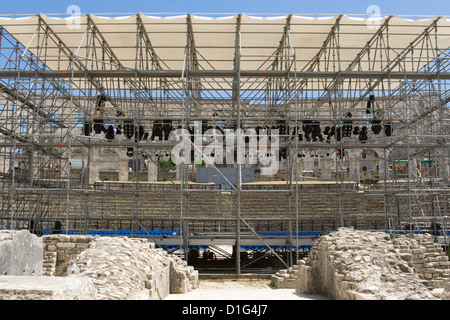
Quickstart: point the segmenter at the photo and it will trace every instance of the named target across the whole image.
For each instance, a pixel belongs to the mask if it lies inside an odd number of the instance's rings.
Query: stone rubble
[[[133,239],[125,237],[96,237],[90,244],[88,248],[68,262],[67,276],[82,276],[91,278],[96,288],[95,299],[102,300],[117,299],[121,300],[130,299],[163,299],[170,293],[185,293],[192,290],[197,285],[198,273],[193,267],[187,266],[185,261],[162,250],[156,249],[146,239]]]
[[[162,249],[156,249],[154,244],[144,239],[121,237],[106,237],[82,235],[48,235],[37,237],[25,231],[0,231],[0,299],[29,300],[124,300],[128,299],[139,300],[163,300],[170,294],[187,293],[198,286],[198,272],[179,257],[168,253]]]
[[[356,231],[351,228],[342,228],[337,231],[320,237],[311,251],[309,257],[303,259],[298,262],[296,267],[297,273],[295,289],[297,293],[326,293],[331,299],[344,300],[427,300],[445,299],[448,295],[448,289],[444,289],[449,284],[450,274],[448,258],[440,246],[431,242],[424,237],[394,236],[381,232]],[[278,276],[272,283],[279,281],[283,278]]]

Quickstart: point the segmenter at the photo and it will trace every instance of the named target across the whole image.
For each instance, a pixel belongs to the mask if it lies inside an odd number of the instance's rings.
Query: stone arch
[[[362,150],[360,149],[343,149],[343,155],[341,164],[341,168],[343,168],[344,174],[344,179],[347,179],[345,172],[349,173],[348,174],[348,180],[353,181],[359,184],[360,178],[360,173],[359,158],[361,154]],[[332,155],[336,162],[338,160],[337,155],[339,150],[334,150]]]
[[[104,181],[114,181],[118,180],[119,162],[119,155],[115,148],[102,148],[98,150],[98,151],[95,157],[92,158],[91,161],[90,169],[94,171],[98,171],[99,180]]]
[[[110,148],[106,149],[101,149],[98,155],[98,166],[100,171],[117,171],[118,169],[118,165],[119,155],[114,148]]]
[[[380,180],[388,180],[389,178],[389,165],[393,149],[374,148],[370,149],[377,153],[378,157],[377,158],[377,169],[378,175]]]
[[[376,181],[380,179],[379,174],[379,155],[377,150],[370,148],[363,148],[359,156],[360,174],[360,181]]]

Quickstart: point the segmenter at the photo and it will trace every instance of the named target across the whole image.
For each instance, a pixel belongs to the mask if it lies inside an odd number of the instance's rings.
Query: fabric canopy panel
[[[0,25],[33,54],[46,64],[50,70],[71,70],[70,54],[74,53],[78,60],[75,69],[88,70],[149,69],[176,70],[210,70],[227,71],[235,69],[236,54],[240,55],[240,70],[276,70],[288,68],[292,71],[389,71],[389,64],[395,66],[394,71],[417,72],[431,62],[433,58],[450,48],[450,21],[445,18],[414,20],[393,16],[370,19],[346,16],[332,16],[316,17],[293,15],[267,17],[240,15],[209,17],[198,15],[156,16],[144,14],[133,14],[121,17],[107,17],[92,14],[74,18],[60,18],[41,15],[17,18],[0,18]],[[221,86],[212,76],[201,86],[215,90],[230,90],[233,79],[224,79]],[[274,65],[275,54],[284,40],[284,58],[292,64],[282,67]],[[139,54],[150,49],[155,63],[139,63],[147,57]],[[192,46],[193,59],[190,63],[186,57],[188,44]],[[378,38],[377,33],[386,22],[387,27]],[[45,40],[45,32],[48,28],[51,40]],[[253,84],[243,84],[242,89],[250,89]],[[429,38],[422,37],[429,30]],[[143,39],[149,40],[150,48]]]
[[[197,16],[194,15],[191,20],[196,50],[198,52],[197,57],[200,65],[200,69],[205,70],[234,70],[235,52],[236,28],[236,16],[230,16],[218,18],[213,18]]]

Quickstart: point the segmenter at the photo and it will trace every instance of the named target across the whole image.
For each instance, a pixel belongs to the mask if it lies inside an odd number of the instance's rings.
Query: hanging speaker
[[[375,96],[370,94],[369,99],[367,103],[366,114],[371,114],[372,112],[373,107],[375,102]]]
[[[371,114],[371,101],[369,101],[371,100],[367,101],[366,112],[366,114]]]

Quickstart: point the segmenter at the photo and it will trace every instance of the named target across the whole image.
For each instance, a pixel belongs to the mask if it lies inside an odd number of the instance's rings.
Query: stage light
[[[368,140],[367,132],[367,128],[365,127],[363,127],[360,132],[359,137],[359,141],[361,141],[363,143]]]
[[[133,136],[135,132],[135,127],[131,120],[127,120],[125,121],[124,122],[124,128],[123,128],[125,136],[129,139],[131,139]]]
[[[133,148],[132,147],[128,147],[130,148],[127,148],[127,155],[128,157],[132,157],[134,154]]]
[[[145,133],[145,127],[141,125],[135,127],[135,132],[134,137],[135,135],[135,141],[142,140],[143,137]]]
[[[93,130],[92,129],[92,125],[88,122],[86,122],[84,123],[83,132],[85,136],[90,136],[90,134],[91,134]]]
[[[158,137],[160,141],[162,140],[163,136],[162,126],[160,122],[159,124],[159,120],[155,120],[153,124],[152,133],[152,135],[150,139],[152,141],[154,141],[155,137]],[[193,134],[193,132],[190,133]],[[189,131],[191,131],[190,129]]]
[[[343,137],[351,137],[352,131],[352,121],[350,120],[344,120],[344,125],[343,123],[342,131]],[[346,116],[346,118],[352,118],[352,116],[351,112],[348,112]]]
[[[335,129],[336,131],[336,139],[337,141],[341,141],[342,137],[341,132],[341,128],[339,127]]]
[[[386,136],[389,137],[392,135],[393,129],[391,124],[386,124],[384,129],[385,133]]]
[[[103,124],[103,120],[101,119],[94,119],[94,124],[93,128],[96,134],[105,133],[106,133],[106,130]]]
[[[383,127],[379,124],[381,124],[381,120],[372,120],[372,127],[371,127],[373,132],[374,132],[375,135],[377,135],[381,132],[382,128]]]
[[[110,140],[114,139],[115,135],[113,126],[111,125],[110,124],[106,130],[106,134],[105,135],[106,139]]]

